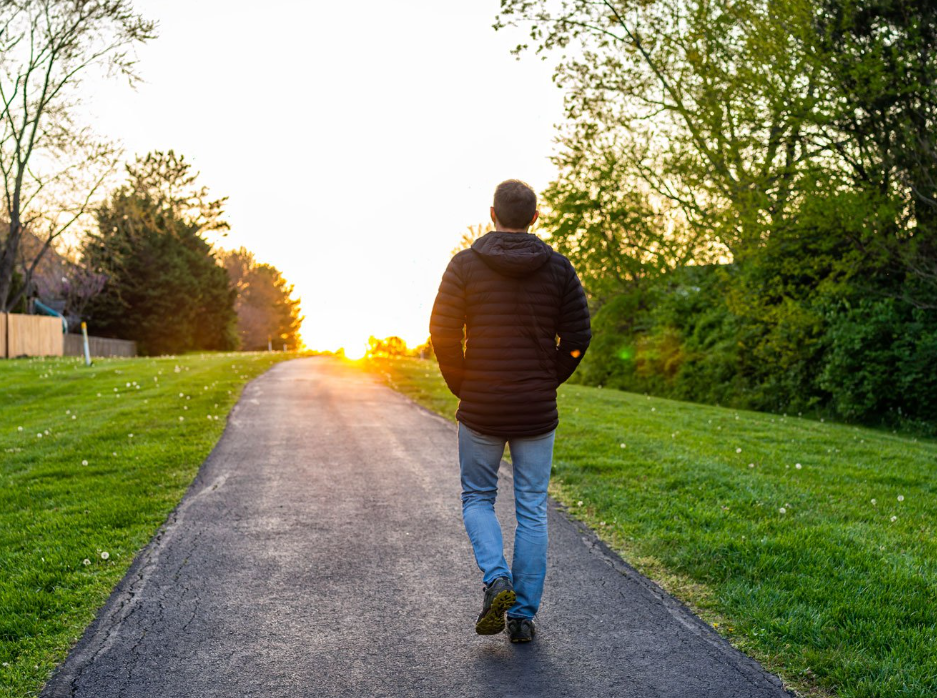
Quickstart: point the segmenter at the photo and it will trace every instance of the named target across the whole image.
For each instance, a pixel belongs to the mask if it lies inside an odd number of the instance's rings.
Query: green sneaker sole
[[[514,604],[516,600],[516,593],[512,590],[505,590],[494,597],[490,608],[488,612],[476,622],[476,633],[480,635],[492,635],[497,634],[503,631],[505,627],[505,620],[504,615]]]

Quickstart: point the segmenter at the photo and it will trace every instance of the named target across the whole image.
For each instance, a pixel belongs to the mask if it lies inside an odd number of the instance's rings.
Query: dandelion
[[[77,418],[77,415],[73,414],[72,416],[71,414],[71,419],[74,420],[78,419]]]
[[[626,448],[626,444],[621,442],[620,447],[622,449]]]
[[[179,397],[182,398],[184,398],[184,394],[183,393],[179,393]]]
[[[133,438],[134,436],[134,434],[133,433],[129,433],[128,436],[128,438]]]
[[[105,551],[101,553],[101,557],[103,560],[107,560],[109,557],[109,553],[106,551]]]
[[[42,433],[38,433],[36,434],[37,438],[42,438],[43,436],[43,434]]]
[[[872,505],[875,506],[877,505],[877,500],[874,498],[873,498],[870,500]]]
[[[70,414],[70,410],[66,410],[66,415]]]
[[[752,469],[755,467],[755,464],[753,463],[749,463],[748,466],[751,470]]]
[[[779,509],[779,513],[783,515],[787,513],[787,511],[785,507],[780,507]]]
[[[903,502],[904,500],[904,496],[902,495],[898,495],[897,497],[897,501],[899,502]]]
[[[212,415],[208,414],[210,415],[207,415],[207,418],[210,420],[212,420]]]
[[[23,431],[23,427],[22,426],[18,426],[17,429],[18,432],[22,432]]]
[[[82,460],[81,464],[83,465],[81,466],[86,466],[88,465],[88,461],[86,460]]]
[[[118,455],[117,452],[112,452],[112,456],[116,457]]]
[[[651,409],[652,412],[655,412],[656,410],[655,406],[654,408],[653,406]]]
[[[736,448],[736,453],[741,453],[742,451],[743,450],[739,447]]]
[[[577,504],[580,507],[584,506],[583,505],[583,501],[581,500],[579,500]]]
[[[83,560],[83,565],[87,566],[91,564],[91,563],[90,559],[87,559],[87,558]]]
[[[184,417],[183,416],[179,416],[179,418],[178,418],[180,422],[184,421]]]
[[[895,516],[893,515],[890,520],[891,520],[892,524],[893,523],[897,521],[897,516]]]
[[[796,463],[795,466],[796,469],[802,469],[802,464],[798,463]]]

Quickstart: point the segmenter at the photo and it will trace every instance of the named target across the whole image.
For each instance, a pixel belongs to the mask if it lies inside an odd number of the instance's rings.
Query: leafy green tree
[[[172,152],[153,152],[127,167],[129,181],[97,210],[98,232],[89,236],[82,249],[85,266],[108,277],[103,290],[88,306],[89,324],[97,334],[135,340],[145,354],[166,354],[203,349],[231,349],[237,346],[235,302],[236,291],[230,287],[226,270],[220,265],[204,235],[209,231],[227,228],[221,217],[223,200],[209,200],[205,189],[194,186],[197,176],[186,161]]]
[[[242,349],[248,350],[265,350],[270,342],[275,350],[285,345],[289,349],[298,349],[301,345],[299,330],[303,319],[300,314],[300,300],[292,298],[293,286],[287,283],[281,272],[272,265],[258,263],[252,253],[243,248],[220,253],[221,260],[237,293],[236,308],[238,320],[237,327]]]

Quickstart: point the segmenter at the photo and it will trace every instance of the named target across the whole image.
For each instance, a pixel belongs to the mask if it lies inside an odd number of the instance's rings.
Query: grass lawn
[[[61,661],[128,568],[136,552],[146,544],[177,503],[225,427],[226,416],[246,382],[290,354],[213,354],[147,359],[97,360],[90,369],[75,359],[37,359],[0,361],[0,696],[7,698],[35,695],[54,667]]]
[[[937,443],[858,427],[687,403],[604,389],[569,385],[559,389],[561,420],[555,452],[552,493],[576,517],[587,522],[628,561],[684,601],[739,648],[756,657],[802,693],[847,698],[921,698],[937,696],[937,542],[934,537],[937,511]],[[392,386],[423,405],[452,419],[458,401],[448,393],[433,360],[373,360],[367,364]]]

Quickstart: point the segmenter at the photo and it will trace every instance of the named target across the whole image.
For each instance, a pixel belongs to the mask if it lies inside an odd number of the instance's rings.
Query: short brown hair
[[[529,226],[537,209],[537,196],[533,189],[523,181],[515,179],[509,179],[499,184],[495,189],[493,204],[497,220],[505,227],[515,229],[525,228]]]

